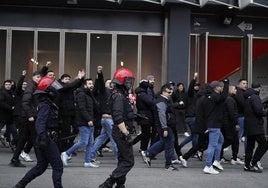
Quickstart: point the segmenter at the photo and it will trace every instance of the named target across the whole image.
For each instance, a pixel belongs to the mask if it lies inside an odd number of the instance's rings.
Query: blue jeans
[[[188,143],[192,141],[192,146],[196,145],[198,141],[198,134],[195,133],[194,130],[196,118],[194,117],[187,117],[186,119],[186,123],[187,123],[191,131],[191,135],[190,136],[185,138],[181,143],[180,146],[181,148]]]
[[[160,140],[155,143],[146,151],[150,158],[151,157],[156,156],[156,155],[164,150],[165,150],[165,158],[166,162],[165,163],[165,167],[167,167],[171,165],[171,161],[175,159],[174,146],[174,137],[172,129],[168,127],[168,135],[167,137],[163,137],[163,131],[160,135]]]
[[[238,137],[240,141],[243,136],[244,132],[244,117],[238,117],[237,122],[238,120],[238,124],[240,128],[238,133]]]
[[[112,118],[103,118],[102,117],[101,122],[102,127],[101,132],[97,139],[97,140],[94,144],[92,150],[91,149],[90,159],[94,159],[96,157],[96,153],[105,141],[109,138],[112,145],[115,158],[117,159],[118,155],[118,151],[117,146],[112,136],[112,132],[113,124],[114,124]]]
[[[91,148],[93,147],[94,141],[94,126],[90,126],[84,125],[86,126],[81,126],[79,127],[80,137],[81,137],[79,142],[75,144],[70,148],[66,151],[66,153],[68,156],[72,154],[75,151],[82,147],[86,147],[85,158],[85,162],[90,162],[90,156]]]
[[[206,162],[206,166],[210,167],[212,165],[213,161],[213,159],[217,161],[221,161],[220,160],[221,151],[224,140],[224,138],[221,132],[220,128],[208,128],[209,134],[209,142],[208,146]]]

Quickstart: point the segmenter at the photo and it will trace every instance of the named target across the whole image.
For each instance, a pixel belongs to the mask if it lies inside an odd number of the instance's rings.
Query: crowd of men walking
[[[134,76],[132,72],[125,68],[121,68],[116,71],[112,79],[104,80],[103,69],[102,65],[97,67],[97,74],[95,79],[85,78],[85,71],[79,71],[77,76],[71,83],[71,75],[63,74],[59,79],[55,79],[55,73],[49,68],[52,62],[48,62],[41,70],[33,73],[31,81],[25,82],[26,71],[22,71],[22,75],[17,83],[12,80],[5,80],[0,91],[0,128],[6,127],[6,132],[0,137],[3,145],[10,147],[14,152],[9,165],[15,167],[26,167],[19,158],[27,162],[33,161],[29,154],[33,147],[38,162],[14,187],[18,188],[24,187],[35,178],[43,173],[50,163],[53,170],[53,178],[54,187],[62,187],[61,178],[64,166],[69,166],[68,162],[76,153],[78,149],[85,148],[84,167],[98,168],[101,164],[95,158],[102,155],[101,151],[110,142],[118,165],[108,178],[98,187],[103,188],[112,188],[115,183],[117,188],[124,188],[127,174],[134,165],[133,145],[139,143],[139,151],[144,162],[149,166],[153,165],[152,161],[160,152],[165,151],[165,169],[169,171],[177,170],[179,164],[186,168],[190,157],[195,155],[202,161],[203,154],[206,150],[205,166],[203,172],[207,174],[218,174],[224,170],[223,165],[226,161],[223,150],[231,145],[232,153],[231,164],[244,165],[244,171],[261,173],[263,169],[260,162],[268,147],[265,135],[263,118],[267,115],[266,107],[261,101],[259,94],[261,87],[259,83],[253,82],[251,87],[247,88],[247,80],[243,79],[239,80],[238,86],[230,86],[229,80],[216,81],[206,84],[202,88],[198,80],[198,73],[194,74],[187,91],[183,83],[168,82],[162,86],[159,92],[154,91],[155,78],[152,74],[140,81],[137,88],[133,88]],[[240,141],[244,141],[245,160],[238,156]],[[185,138],[180,144],[178,141],[178,128],[184,132]],[[188,142],[192,142],[192,146],[186,153],[182,154],[182,149]],[[135,135],[135,129],[134,120],[140,128],[140,133]],[[79,133],[81,139],[75,144],[74,140]],[[258,146],[254,148],[257,141]]]

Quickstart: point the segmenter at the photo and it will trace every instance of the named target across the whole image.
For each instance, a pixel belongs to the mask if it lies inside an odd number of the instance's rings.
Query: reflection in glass
[[[53,70],[55,73],[56,78],[58,78],[59,68],[59,38],[60,34],[57,32],[38,32],[38,42],[37,61],[39,62],[38,66],[38,70],[40,70],[45,65],[47,61],[51,61],[52,63],[50,67],[49,66],[49,70]]]
[[[160,36],[143,36],[142,39],[142,54],[141,73],[141,79],[145,79],[149,75],[154,75],[155,79],[156,79],[155,84],[155,91],[159,91],[161,86],[162,80],[161,80],[162,60],[162,37]]]
[[[87,34],[85,33],[66,33],[65,40],[65,56],[64,73],[68,74],[71,76],[72,80],[77,76],[78,71],[86,68],[86,50]]]
[[[12,51],[11,58],[11,74],[12,78],[10,79],[14,79],[16,81],[21,76],[22,70],[26,70],[27,72],[26,79],[24,79],[29,81],[31,77],[33,70],[33,64],[30,59],[33,57],[34,34],[34,32],[32,31],[12,31],[12,48],[11,53]]]
[[[138,36],[128,35],[118,35],[117,40],[117,60],[116,67],[117,69],[121,67],[122,66],[131,70],[136,78],[137,76],[137,63],[138,45]]]
[[[94,81],[95,79],[97,70],[97,66],[101,65],[103,68],[104,79],[105,79],[111,78],[111,53],[112,39],[112,35],[110,34],[91,34],[90,55],[90,76]]]
[[[0,82],[1,86],[2,84],[5,79],[5,69],[6,65],[5,67],[6,61],[6,31],[4,30],[0,30],[0,68],[1,66],[0,71]]]

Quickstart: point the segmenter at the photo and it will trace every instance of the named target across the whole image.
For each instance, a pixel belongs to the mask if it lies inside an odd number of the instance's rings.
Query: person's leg
[[[209,141],[207,153],[206,162],[206,166],[208,167],[212,166],[214,156],[216,147],[218,143],[218,133],[217,129],[211,128],[207,129],[209,130]]]
[[[58,148],[56,143],[52,142],[51,143],[46,151],[46,157],[51,165],[53,172],[52,170],[52,175],[53,183],[55,188],[62,188],[62,179],[63,169],[63,165],[61,161],[60,154],[60,152]]]
[[[167,137],[163,137],[163,140],[165,152],[165,167],[167,168],[171,165],[171,161],[175,159],[174,150],[174,136],[173,132],[169,127],[168,131],[168,135]]]
[[[258,144],[258,147],[256,149],[252,159],[252,164],[253,166],[257,164],[258,160],[259,162],[263,156],[266,152],[267,150],[267,146],[266,139],[264,135],[256,135],[255,138]]]
[[[150,125],[146,124],[142,125],[141,126],[142,135],[140,145],[140,149],[143,151],[147,150],[149,143],[151,135],[151,129]]]
[[[222,134],[220,129],[218,129],[217,134],[218,139],[217,144],[215,148],[215,153],[214,160],[218,161],[219,162],[220,162],[221,156],[221,154],[222,146],[224,142],[224,138]]]
[[[86,146],[88,143],[89,136],[87,126],[81,126],[79,127],[80,137],[80,141],[72,146],[72,147],[65,151],[68,156],[69,156],[75,151],[82,147]]]
[[[86,127],[88,128],[88,135],[89,135],[86,147],[85,158],[85,162],[88,163],[91,161],[90,156],[92,149],[94,145],[94,126],[90,127]]]
[[[246,167],[250,167],[250,165],[252,158],[253,152],[255,145],[255,137],[253,136],[247,136],[247,144],[245,156],[245,165]]]
[[[35,151],[37,159],[37,164],[25,174],[25,176],[21,179],[19,183],[22,185],[26,186],[29,183],[34,179],[44,173],[48,166],[48,162],[46,157],[46,153],[42,150],[36,147],[35,146]]]

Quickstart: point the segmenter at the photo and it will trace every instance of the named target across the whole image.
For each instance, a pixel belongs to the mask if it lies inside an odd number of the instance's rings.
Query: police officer
[[[58,107],[52,102],[55,96],[56,91],[61,85],[55,83],[58,81],[54,81],[54,79],[46,76],[41,79],[38,84],[37,89],[34,94],[37,102],[37,116],[35,124],[35,127],[37,135],[35,150],[37,160],[37,164],[33,168],[29,170],[26,174],[13,188],[23,188],[34,179],[44,173],[47,168],[49,163],[51,165],[53,170],[52,175],[53,183],[55,188],[62,188],[62,183],[63,165],[60,157],[60,153],[56,143],[57,139],[58,119]]]
[[[129,70],[125,68],[120,68],[115,72],[113,77],[112,82],[115,83],[115,87],[112,93],[111,97],[110,102],[112,113],[112,118],[114,122],[114,126],[112,131],[112,135],[117,145],[118,149],[118,163],[116,168],[112,173],[109,178],[106,179],[105,182],[100,185],[99,184],[99,188],[112,188],[116,182],[116,188],[125,188],[126,175],[131,169],[134,165],[134,159],[132,143],[132,139],[127,128],[127,125],[132,123],[130,122],[134,120],[134,113],[128,98],[128,92],[133,86],[134,78],[133,73]]]

